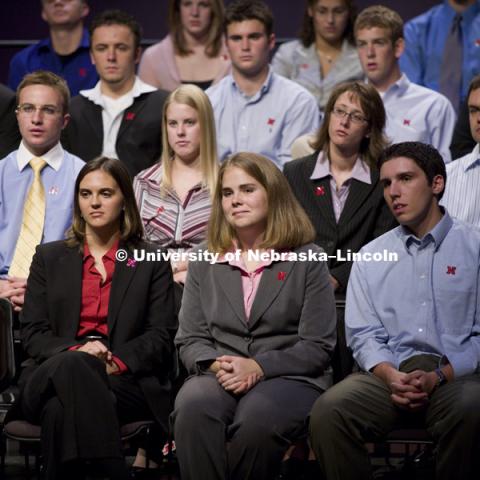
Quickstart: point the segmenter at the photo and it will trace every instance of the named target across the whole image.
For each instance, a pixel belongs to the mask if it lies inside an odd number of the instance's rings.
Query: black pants
[[[152,417],[141,389],[130,375],[107,376],[104,362],[85,352],[70,351],[60,353],[41,364],[33,373],[26,383],[21,394],[21,408],[24,416],[29,422],[42,425],[41,445],[45,463],[45,478],[49,480],[59,478],[60,465],[77,460],[85,460],[122,459],[119,424]]]

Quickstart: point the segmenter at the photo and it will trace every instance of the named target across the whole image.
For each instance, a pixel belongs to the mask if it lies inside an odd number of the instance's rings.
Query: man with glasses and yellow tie
[[[70,97],[68,86],[64,80],[51,72],[38,71],[25,76],[17,90],[17,104],[16,115],[22,139],[19,148],[0,161],[0,297],[9,299],[15,311],[21,311],[30,264],[37,244],[62,239],[71,222],[74,185],[76,177],[85,162],[63,150],[59,141],[61,132],[68,122],[69,118],[68,110]]]

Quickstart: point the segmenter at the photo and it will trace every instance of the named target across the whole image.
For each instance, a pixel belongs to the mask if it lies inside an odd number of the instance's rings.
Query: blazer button
[[[245,338],[243,338],[245,342],[250,342],[252,340],[251,336],[247,336],[249,335],[245,336],[243,337]]]

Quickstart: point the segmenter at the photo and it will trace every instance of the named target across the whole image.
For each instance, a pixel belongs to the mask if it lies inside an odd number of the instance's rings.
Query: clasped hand
[[[0,298],[5,298],[9,300],[15,312],[19,312],[22,310],[26,288],[26,279],[15,277],[10,277],[6,279],[0,279]]]
[[[117,372],[119,369],[117,365],[114,361],[112,352],[101,342],[97,340],[89,341],[77,349],[77,351],[81,351],[87,353],[96,357],[105,363],[106,367],[107,374],[110,375]]]
[[[259,382],[264,375],[263,370],[255,360],[236,356],[224,355],[216,359],[218,369],[216,375],[219,384],[227,391],[237,394],[242,394],[248,392],[255,384]]]
[[[427,372],[420,370],[416,370],[410,373],[406,373],[395,371],[388,374],[387,383],[391,391],[391,400],[398,406],[408,410],[415,411],[423,409],[428,403],[430,395],[435,388],[437,381],[437,375],[433,372]]]

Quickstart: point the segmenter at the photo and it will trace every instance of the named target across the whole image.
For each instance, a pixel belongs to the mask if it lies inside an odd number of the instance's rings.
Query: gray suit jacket
[[[223,354],[254,358],[264,371],[266,379],[278,376],[305,380],[325,390],[330,384],[329,366],[336,339],[336,325],[335,302],[327,267],[325,262],[308,261],[304,262],[281,261],[275,262],[264,269],[248,322],[245,313],[240,270],[225,263],[190,262],[179,318],[179,328],[175,342],[179,348],[182,361],[191,374],[202,373],[205,365]],[[312,243],[294,250],[298,252],[323,252],[320,248]]]

